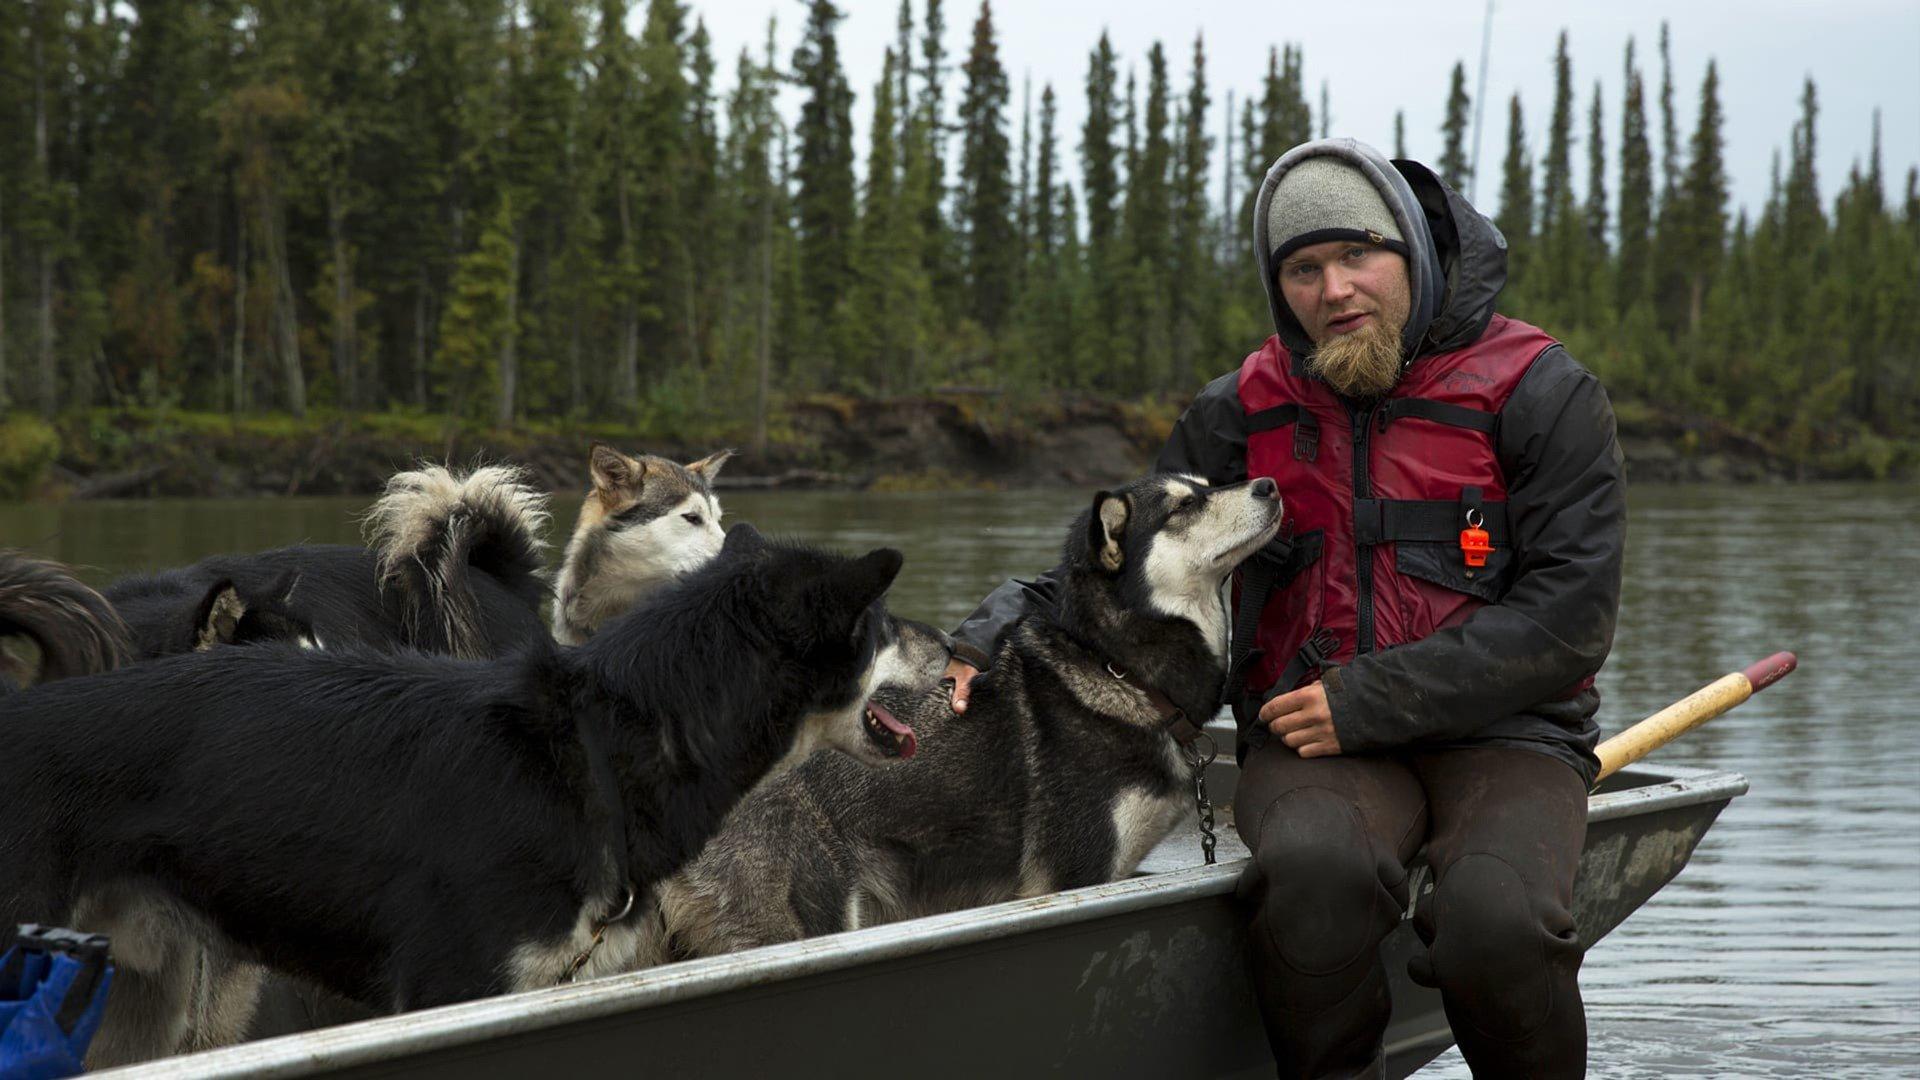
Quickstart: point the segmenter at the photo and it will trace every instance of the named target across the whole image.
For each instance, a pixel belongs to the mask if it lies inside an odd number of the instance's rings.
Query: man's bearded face
[[[1290,252],[1277,273],[1283,296],[1316,348],[1308,367],[1339,393],[1358,398],[1378,397],[1392,388],[1401,373],[1401,336],[1410,313],[1411,291],[1405,258],[1390,250],[1366,242],[1330,241]]]

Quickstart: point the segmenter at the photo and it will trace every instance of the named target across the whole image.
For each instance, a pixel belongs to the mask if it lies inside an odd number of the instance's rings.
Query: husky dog
[[[938,678],[946,653],[906,647],[882,600],[902,561],[890,548],[852,559],[769,541],[740,525],[714,561],[574,650],[545,641],[497,662],[269,645],[191,653],[34,688],[0,700],[0,924],[41,921],[112,935],[119,970],[92,1064],[140,1060],[181,1046],[192,978],[179,965],[203,954],[274,968],[383,1011],[422,1008],[628,968],[639,945],[635,907],[701,848],[736,800],[795,746],[836,746],[850,762],[878,764],[913,753],[914,732],[871,699],[889,684],[923,686]],[[240,1031],[252,1004],[244,981],[225,980],[222,1013]]]
[[[434,465],[396,474],[366,517],[367,547],[306,544],[255,553],[211,556],[192,565],[118,580],[103,591],[131,629],[137,657],[145,659],[231,644],[279,639],[321,647],[363,645],[385,650],[408,648],[472,658],[495,655],[547,633],[538,611],[547,593],[542,570],[547,498],[529,487],[521,471],[494,465],[462,476]]]
[[[1228,623],[1220,588],[1235,566],[1273,537],[1281,525],[1281,504],[1270,478],[1218,488],[1184,476],[1158,475],[1100,494],[1069,530],[1059,608],[1015,622],[999,641],[991,668],[975,679],[968,712],[955,718],[940,686],[876,696],[926,741],[924,752],[891,770],[864,772],[836,755],[818,755],[762,784],[744,799],[697,859],[662,887],[644,962],[701,956],[1113,880],[1126,874],[1191,810],[1188,769],[1168,723],[1180,715],[1202,724],[1216,709],[1226,662]]]
[[[598,443],[590,452],[591,489],[584,501],[559,574],[552,619],[554,635],[562,644],[577,645],[590,638],[603,622],[631,609],[642,597],[666,583],[701,566],[719,550],[724,536],[720,527],[721,507],[711,485],[733,452],[726,449],[684,466],[650,454],[637,459]]]
[[[129,632],[110,602],[76,579],[66,567],[16,550],[0,549],[0,689],[109,670],[125,663],[131,653]]]

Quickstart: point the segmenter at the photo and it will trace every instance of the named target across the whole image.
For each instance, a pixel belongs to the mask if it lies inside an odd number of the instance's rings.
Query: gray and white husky
[[[1155,475],[1098,495],[1068,532],[1058,609],[1024,616],[1002,635],[990,669],[974,680],[969,712],[956,718],[940,685],[875,697],[921,736],[920,754],[887,770],[868,770],[839,754],[818,754],[761,782],[735,809],[699,857],[661,887],[645,963],[701,956],[1114,880],[1127,874],[1191,810],[1188,767],[1167,723],[1175,711],[1201,724],[1215,711],[1227,660],[1228,620],[1220,589],[1233,568],[1277,534],[1282,506],[1271,479],[1214,488],[1188,476]]]
[[[722,511],[712,483],[734,451],[723,450],[685,466],[653,454],[634,458],[600,443],[590,450],[591,487],[585,499],[558,578],[552,618],[554,636],[563,644],[578,645],[590,638],[604,622],[627,611],[655,589],[706,564],[720,549],[725,537],[720,525]]]

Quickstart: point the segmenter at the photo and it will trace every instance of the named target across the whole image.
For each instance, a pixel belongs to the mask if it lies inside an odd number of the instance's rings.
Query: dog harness
[[[1243,363],[1237,393],[1247,416],[1247,476],[1274,478],[1286,500],[1288,531],[1239,571],[1228,700],[1250,689],[1258,700],[1317,679],[1322,670],[1364,653],[1412,642],[1465,620],[1475,609],[1500,599],[1516,570],[1511,527],[1506,511],[1508,482],[1497,453],[1500,411],[1529,368],[1556,340],[1531,325],[1496,315],[1480,338],[1466,348],[1416,359],[1386,398],[1365,404],[1348,402],[1307,371],[1274,337]]]

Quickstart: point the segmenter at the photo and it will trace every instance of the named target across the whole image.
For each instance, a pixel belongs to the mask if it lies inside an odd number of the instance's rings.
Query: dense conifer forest
[[[1242,228],[1261,174],[1278,152],[1320,133],[1329,105],[1308,99],[1301,45],[1279,43],[1254,86],[1209,85],[1203,40],[1157,44],[1143,57],[1118,56],[1105,35],[1088,43],[1084,85],[1014,87],[1000,53],[991,11],[904,0],[877,85],[849,86],[830,0],[808,0],[799,46],[716,57],[696,4],[618,0],[0,0],[0,406],[26,423],[108,409],[288,416],[403,415],[491,427],[616,421],[639,433],[709,431],[749,440],[799,395],[899,396],[952,390],[1178,400],[1233,365],[1271,331]],[[1483,162],[1482,199],[1511,242],[1513,272],[1502,310],[1548,327],[1607,382],[1624,417],[1659,413],[1734,430],[1794,459],[1842,456],[1867,476],[1911,465],[1920,433],[1920,196],[1914,173],[1884,175],[1877,136],[1844,178],[1815,175],[1820,96],[1811,80],[1782,139],[1769,200],[1752,215],[1730,209],[1717,70],[1674,72],[1662,26],[1622,45],[1620,98],[1583,91],[1561,36],[1551,102],[1485,102],[1512,115],[1512,139]],[[1437,169],[1458,186],[1468,178],[1469,79],[1461,64],[1448,84]],[[1057,104],[1084,94],[1085,124],[1067,131]],[[1675,95],[1697,93],[1690,131],[1676,123]],[[1526,117],[1546,117],[1544,146],[1528,142]],[[871,117],[855,146],[854,110]]]

